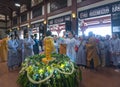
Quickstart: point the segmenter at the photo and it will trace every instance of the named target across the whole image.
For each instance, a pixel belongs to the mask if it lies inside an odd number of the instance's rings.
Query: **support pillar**
[[[7,26],[7,15],[5,15],[5,23],[6,21],[5,25],[6,23],[5,27],[6,25],[6,31],[8,27]]]
[[[44,0],[44,35],[46,35],[47,27],[48,20],[47,17],[47,2],[48,4],[47,0]]]
[[[31,26],[31,11],[29,11],[28,14],[29,14],[28,21],[28,28],[32,27]]]
[[[72,0],[72,7],[71,8],[72,12],[71,17],[72,15],[72,30],[76,33],[74,34],[78,34],[77,21],[77,0]]]

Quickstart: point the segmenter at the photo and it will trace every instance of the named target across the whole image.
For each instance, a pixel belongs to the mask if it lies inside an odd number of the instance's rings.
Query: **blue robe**
[[[39,41],[36,39],[34,39],[35,45],[34,43],[33,48],[34,54],[39,54]]]
[[[17,50],[17,54],[19,61],[19,65],[21,65],[22,61],[23,63],[24,57],[24,47],[23,40],[21,39],[17,39],[19,40],[16,40],[18,44]]]
[[[58,53],[59,48],[58,41],[57,39],[55,42],[54,40],[55,52]]]
[[[14,66],[18,66],[19,62],[17,61],[19,61],[17,55],[17,50],[18,44],[16,40],[9,40],[8,43],[8,66],[9,68],[13,68]]]

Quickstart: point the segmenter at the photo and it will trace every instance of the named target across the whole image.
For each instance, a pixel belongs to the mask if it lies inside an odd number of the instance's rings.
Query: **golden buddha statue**
[[[54,43],[54,41],[52,37],[51,36],[51,32],[49,31],[47,31],[46,36],[44,39],[44,49],[46,57],[42,59],[42,62],[47,63],[45,64],[49,63],[49,62],[54,60],[55,59],[51,57],[52,52],[55,50]]]

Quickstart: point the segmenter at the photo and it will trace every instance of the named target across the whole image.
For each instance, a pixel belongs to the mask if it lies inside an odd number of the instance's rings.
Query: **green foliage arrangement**
[[[80,69],[72,62],[71,62],[67,56],[59,54],[54,53],[53,52],[52,57],[56,58],[55,60],[48,63],[49,64],[45,64],[42,62],[42,58],[46,57],[45,56],[44,54],[31,56],[31,57],[26,58],[22,65],[22,68],[19,74],[19,76],[17,82],[21,87],[78,87],[79,83],[82,78]]]

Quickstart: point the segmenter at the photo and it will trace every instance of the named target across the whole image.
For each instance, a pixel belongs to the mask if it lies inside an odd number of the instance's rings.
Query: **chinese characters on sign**
[[[82,11],[84,12],[81,12],[79,16],[81,17],[79,18],[88,18],[88,12],[86,11]]]
[[[112,12],[119,12],[120,10],[120,1],[119,3],[113,4],[112,7]]]
[[[115,3],[105,5],[103,6],[98,7],[90,9],[83,11],[79,12],[79,18],[82,19],[92,17],[104,15],[109,14],[111,14],[116,12],[120,12],[120,1]]]
[[[71,16],[70,15],[66,15],[66,16],[59,17],[54,19],[50,19],[48,22],[49,25],[55,24],[62,23],[66,21],[71,21]]]
[[[89,17],[97,16],[102,15],[109,14],[110,12],[109,6],[105,6],[105,7],[98,8],[96,9],[90,10],[89,15]]]

